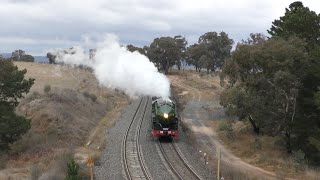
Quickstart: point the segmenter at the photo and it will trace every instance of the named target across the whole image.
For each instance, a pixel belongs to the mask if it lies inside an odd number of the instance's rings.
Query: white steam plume
[[[140,95],[156,96],[166,98],[170,96],[170,84],[168,78],[163,74],[158,72],[158,71],[154,64],[145,56],[137,52],[131,52],[126,49],[126,47],[121,47],[116,36],[114,35],[107,35],[105,39],[102,43],[98,43],[97,46],[94,58],[90,59],[88,54],[86,54],[83,48],[79,46],[76,46],[68,50],[53,50],[52,54],[57,56],[56,61],[72,65],[85,65],[92,68],[96,77],[102,86],[121,89],[127,94],[132,97]]]

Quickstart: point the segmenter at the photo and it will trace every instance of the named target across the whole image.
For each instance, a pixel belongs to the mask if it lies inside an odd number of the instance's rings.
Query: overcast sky
[[[45,55],[49,48],[63,48],[70,47],[74,45],[85,45],[89,48],[97,41],[101,40],[106,33],[113,33],[119,36],[121,44],[133,44],[138,46],[149,45],[155,37],[168,36],[181,35],[186,37],[190,44],[195,43],[200,35],[210,31],[225,31],[233,39],[237,42],[248,37],[251,32],[261,32],[267,35],[267,31],[271,26],[272,21],[284,15],[285,9],[293,0],[194,0],[192,1],[182,0],[89,0],[85,1],[79,0],[0,0],[0,52],[11,52],[16,49],[23,49],[28,53],[34,55]],[[305,6],[320,14],[320,0],[302,0]]]

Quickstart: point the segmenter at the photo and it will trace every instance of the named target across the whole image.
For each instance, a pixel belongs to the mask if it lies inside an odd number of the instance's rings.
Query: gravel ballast
[[[114,126],[107,131],[106,136],[106,148],[102,154],[99,161],[100,161],[99,166],[95,166],[94,169],[95,179],[99,180],[112,179],[116,179],[118,180],[125,179],[124,176],[122,164],[121,153],[122,139],[123,141],[124,134],[130,123],[139,104],[140,100],[135,100],[137,101],[132,102],[123,113],[120,118]]]
[[[121,147],[123,136],[138,106],[139,100],[137,100],[129,105],[115,125],[115,126],[109,129],[106,136],[106,148],[100,159],[100,165],[95,167],[95,179],[99,180],[110,179],[125,179],[125,173],[124,175],[121,154]],[[165,161],[157,144],[152,135],[151,120],[151,100],[149,100],[147,110],[142,125],[140,136],[140,146],[143,153],[144,161],[150,174],[153,179],[176,179],[176,177],[169,167],[169,166]],[[213,179],[214,175],[210,173],[205,164],[203,159],[198,151],[192,144],[188,136],[184,133],[180,126],[179,139],[176,143],[178,148],[182,152],[184,157],[196,172],[204,179]]]

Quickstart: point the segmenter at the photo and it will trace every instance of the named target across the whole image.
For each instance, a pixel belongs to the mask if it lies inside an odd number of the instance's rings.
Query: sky
[[[93,48],[96,42],[102,41],[105,34],[114,34],[119,37],[121,44],[132,44],[138,46],[149,45],[156,37],[181,35],[185,37],[190,44],[197,43],[198,37],[207,32],[214,31],[219,32],[224,31],[236,42],[240,41],[248,38],[250,33],[262,33],[268,36],[267,31],[271,26],[272,21],[284,15],[285,10],[293,0],[189,0],[115,0],[5,0],[0,0],[0,53],[10,53],[16,49],[21,49],[32,55],[45,55],[51,48],[67,48],[72,46],[79,45],[89,48]],[[302,0],[303,4],[317,13],[320,13],[320,0]]]

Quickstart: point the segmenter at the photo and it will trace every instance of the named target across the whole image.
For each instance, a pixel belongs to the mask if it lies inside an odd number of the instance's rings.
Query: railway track
[[[135,112],[131,122],[123,138],[121,152],[122,150],[122,159],[125,172],[126,178],[130,180],[133,179],[146,179],[150,180],[152,179],[145,164],[144,160],[139,141],[141,127],[146,111],[148,103],[148,98],[144,97],[142,97],[140,102],[136,111]]]
[[[202,179],[195,171],[185,159],[182,155],[181,153],[176,146],[174,140],[170,142],[160,142],[160,140],[158,140],[158,145],[162,154],[163,155],[165,160],[178,179],[195,179],[202,180]]]
[[[123,167],[125,172],[125,177],[130,180],[135,179],[144,179],[153,180],[145,164],[139,141],[140,139],[140,132],[143,120],[145,116],[148,105],[148,98],[142,97],[140,101],[131,121],[126,131],[122,141],[122,146],[121,150]],[[157,143],[162,154],[166,162],[169,166],[178,179],[196,179],[201,180],[202,178],[198,175],[184,158],[181,153],[177,148],[175,144],[174,140],[170,141],[172,142],[162,143],[159,140]]]

